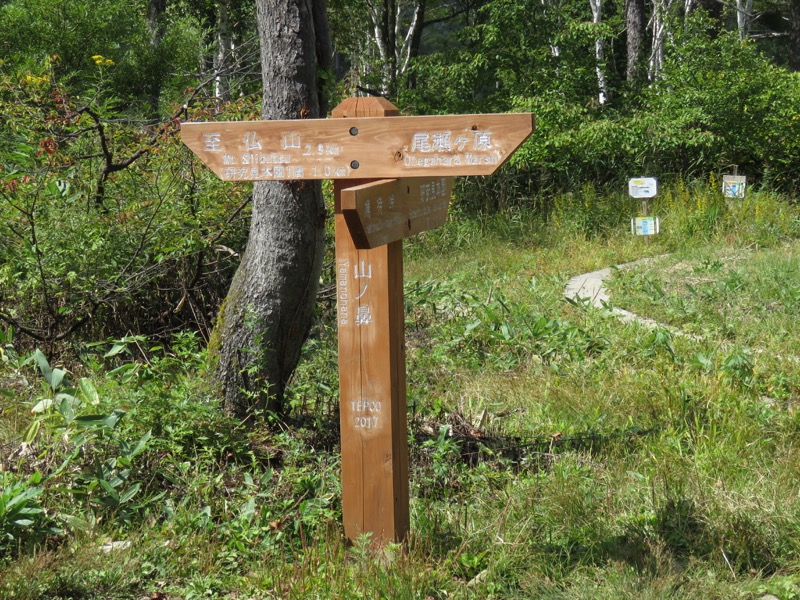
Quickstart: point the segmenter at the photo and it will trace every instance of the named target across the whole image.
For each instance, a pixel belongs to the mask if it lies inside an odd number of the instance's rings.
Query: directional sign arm
[[[445,224],[452,192],[452,178],[445,177],[422,178],[384,179],[340,190],[340,211],[344,216],[356,246],[362,249],[373,248],[411,236]]]
[[[485,175],[494,173],[533,132],[534,116],[529,113],[457,115],[383,118],[379,117],[269,121],[187,123],[182,124],[182,139],[221,179],[234,181],[313,179],[346,179]]]

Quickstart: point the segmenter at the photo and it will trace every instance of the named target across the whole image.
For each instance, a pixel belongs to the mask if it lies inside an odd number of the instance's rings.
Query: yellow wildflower
[[[98,54],[91,57],[94,62],[99,66],[110,66],[114,64],[114,60],[106,58],[102,55]]]

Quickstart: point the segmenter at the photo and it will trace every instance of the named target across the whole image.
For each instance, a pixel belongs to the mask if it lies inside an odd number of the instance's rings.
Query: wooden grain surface
[[[342,505],[345,534],[351,540],[356,540],[363,534],[369,534],[374,544],[405,540],[409,529],[409,504],[405,372],[402,241],[393,242],[374,249],[358,249],[342,210],[342,190],[346,184],[336,181],[334,187],[336,205],[335,237],[339,355],[342,470]],[[362,110],[377,112],[388,108],[382,103],[375,105],[362,99]]]
[[[391,110],[379,104],[373,106],[367,101],[376,99],[363,98],[349,108],[334,114],[352,115],[338,118],[278,121],[213,122],[182,123],[182,140],[210,168],[221,178],[228,181],[383,178],[488,175],[498,169],[534,130],[534,118],[530,113],[395,117],[377,116]],[[352,116],[359,107],[366,117]]]
[[[452,190],[452,178],[446,177],[429,178],[411,178],[380,180],[357,186],[349,186],[341,191],[341,208],[349,227],[357,248],[373,248],[441,226],[446,222]]]

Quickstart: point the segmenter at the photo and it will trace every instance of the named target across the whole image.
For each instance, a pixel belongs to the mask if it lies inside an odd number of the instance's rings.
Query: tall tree
[[[789,16],[790,26],[788,46],[789,62],[790,69],[794,71],[800,71],[800,0],[789,0]]]
[[[313,308],[323,259],[325,211],[320,184],[310,182],[258,182],[254,185],[251,223],[248,243],[218,321],[219,349],[218,379],[224,388],[225,408],[234,415],[243,419],[259,409],[283,413],[286,385],[298,362],[301,348],[312,322]],[[263,117],[267,119],[316,118],[325,112],[318,84],[320,68],[327,66],[330,50],[324,0],[257,0],[257,20],[260,43],[263,87]]]
[[[737,22],[737,26],[740,40],[743,40],[747,38],[749,34],[753,18],[753,0],[736,0]]]
[[[602,105],[608,100],[608,86],[605,71],[605,43],[602,34],[597,27],[598,31],[595,40],[595,57],[596,61],[595,70],[597,79],[598,91],[598,102]],[[602,11],[603,5],[602,0],[589,0],[592,16],[592,24],[598,26],[602,23]]]
[[[627,36],[626,42],[627,52],[626,79],[629,85],[635,84],[641,77],[642,71],[642,60],[644,45],[644,40],[646,23],[645,14],[645,4],[644,0],[626,0],[625,5],[625,17]]]
[[[229,14],[229,0],[218,0],[217,7],[216,42],[217,46],[213,61],[214,69],[216,73],[215,84],[215,96],[219,99],[224,101],[230,99],[230,85],[226,71],[229,66],[232,48],[232,41],[231,28]]]
[[[665,57],[665,52],[668,29],[670,25],[670,13],[674,0],[654,0],[653,5],[653,10],[651,18],[652,36],[652,40],[651,51],[648,68],[648,76],[651,81],[659,78],[664,67]]]

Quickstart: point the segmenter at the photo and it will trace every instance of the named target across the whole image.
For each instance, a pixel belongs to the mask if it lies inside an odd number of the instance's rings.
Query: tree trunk
[[[150,35],[150,44],[154,52],[158,53],[166,32],[166,20],[167,0],[150,0],[148,4],[148,28]],[[161,91],[163,80],[163,76],[157,75],[147,84],[147,94],[149,98],[150,106],[152,117],[157,119],[159,115],[159,108]]]
[[[258,182],[254,184],[251,227],[247,247],[230,289],[218,321],[219,357],[217,376],[224,389],[225,408],[234,415],[242,419],[265,409],[281,415],[285,412],[284,397],[286,385],[298,362],[301,348],[311,326],[324,249],[325,208],[319,183],[310,181],[297,182]],[[323,0],[257,0],[257,18],[260,42],[263,86],[263,118],[268,119],[308,118],[320,116],[317,51],[326,52],[331,44],[318,36],[328,34]]]
[[[167,5],[167,0],[150,0],[148,6],[148,27],[151,39],[151,45],[158,46],[163,39],[166,28],[166,22],[164,17],[166,13]]]
[[[665,46],[669,22],[669,14],[674,0],[654,0],[651,20],[652,34],[652,44],[648,70],[648,77],[651,82],[659,78],[664,65],[665,55]]]
[[[367,6],[372,27],[372,40],[377,49],[381,67],[381,95],[393,99],[397,93],[399,76],[407,71],[413,59],[419,54],[427,0],[367,0]],[[404,35],[404,16],[409,16],[410,21]],[[409,86],[413,87],[415,83],[412,77]]]
[[[421,44],[426,8],[426,0],[419,0],[414,9],[412,20],[405,38],[402,53],[402,57],[401,72],[409,72],[407,84],[407,89],[415,89],[417,86],[417,79],[415,74],[412,69],[413,62],[419,55]]]
[[[604,105],[608,98],[608,90],[607,81],[605,73],[605,45],[602,35],[598,32],[595,42],[595,54],[596,64],[595,68],[598,86],[598,101],[600,105]],[[589,0],[592,14],[592,24],[599,26],[602,22],[602,0]]]
[[[752,20],[752,0],[736,0],[737,20],[737,24],[740,40],[744,40],[748,37]]]
[[[790,22],[789,41],[789,66],[792,71],[800,71],[800,0],[790,0],[789,5],[789,18]]]
[[[626,0],[625,9],[627,36],[626,44],[627,50],[626,80],[630,86],[635,85],[642,77],[642,61],[646,23],[645,16],[645,5],[644,0]]]
[[[216,50],[214,57],[214,69],[216,73],[215,82],[215,97],[221,101],[225,101],[230,100],[230,85],[227,70],[230,65],[230,59],[232,38],[230,31],[229,6],[229,0],[219,0],[218,4],[216,34],[217,39]]]

